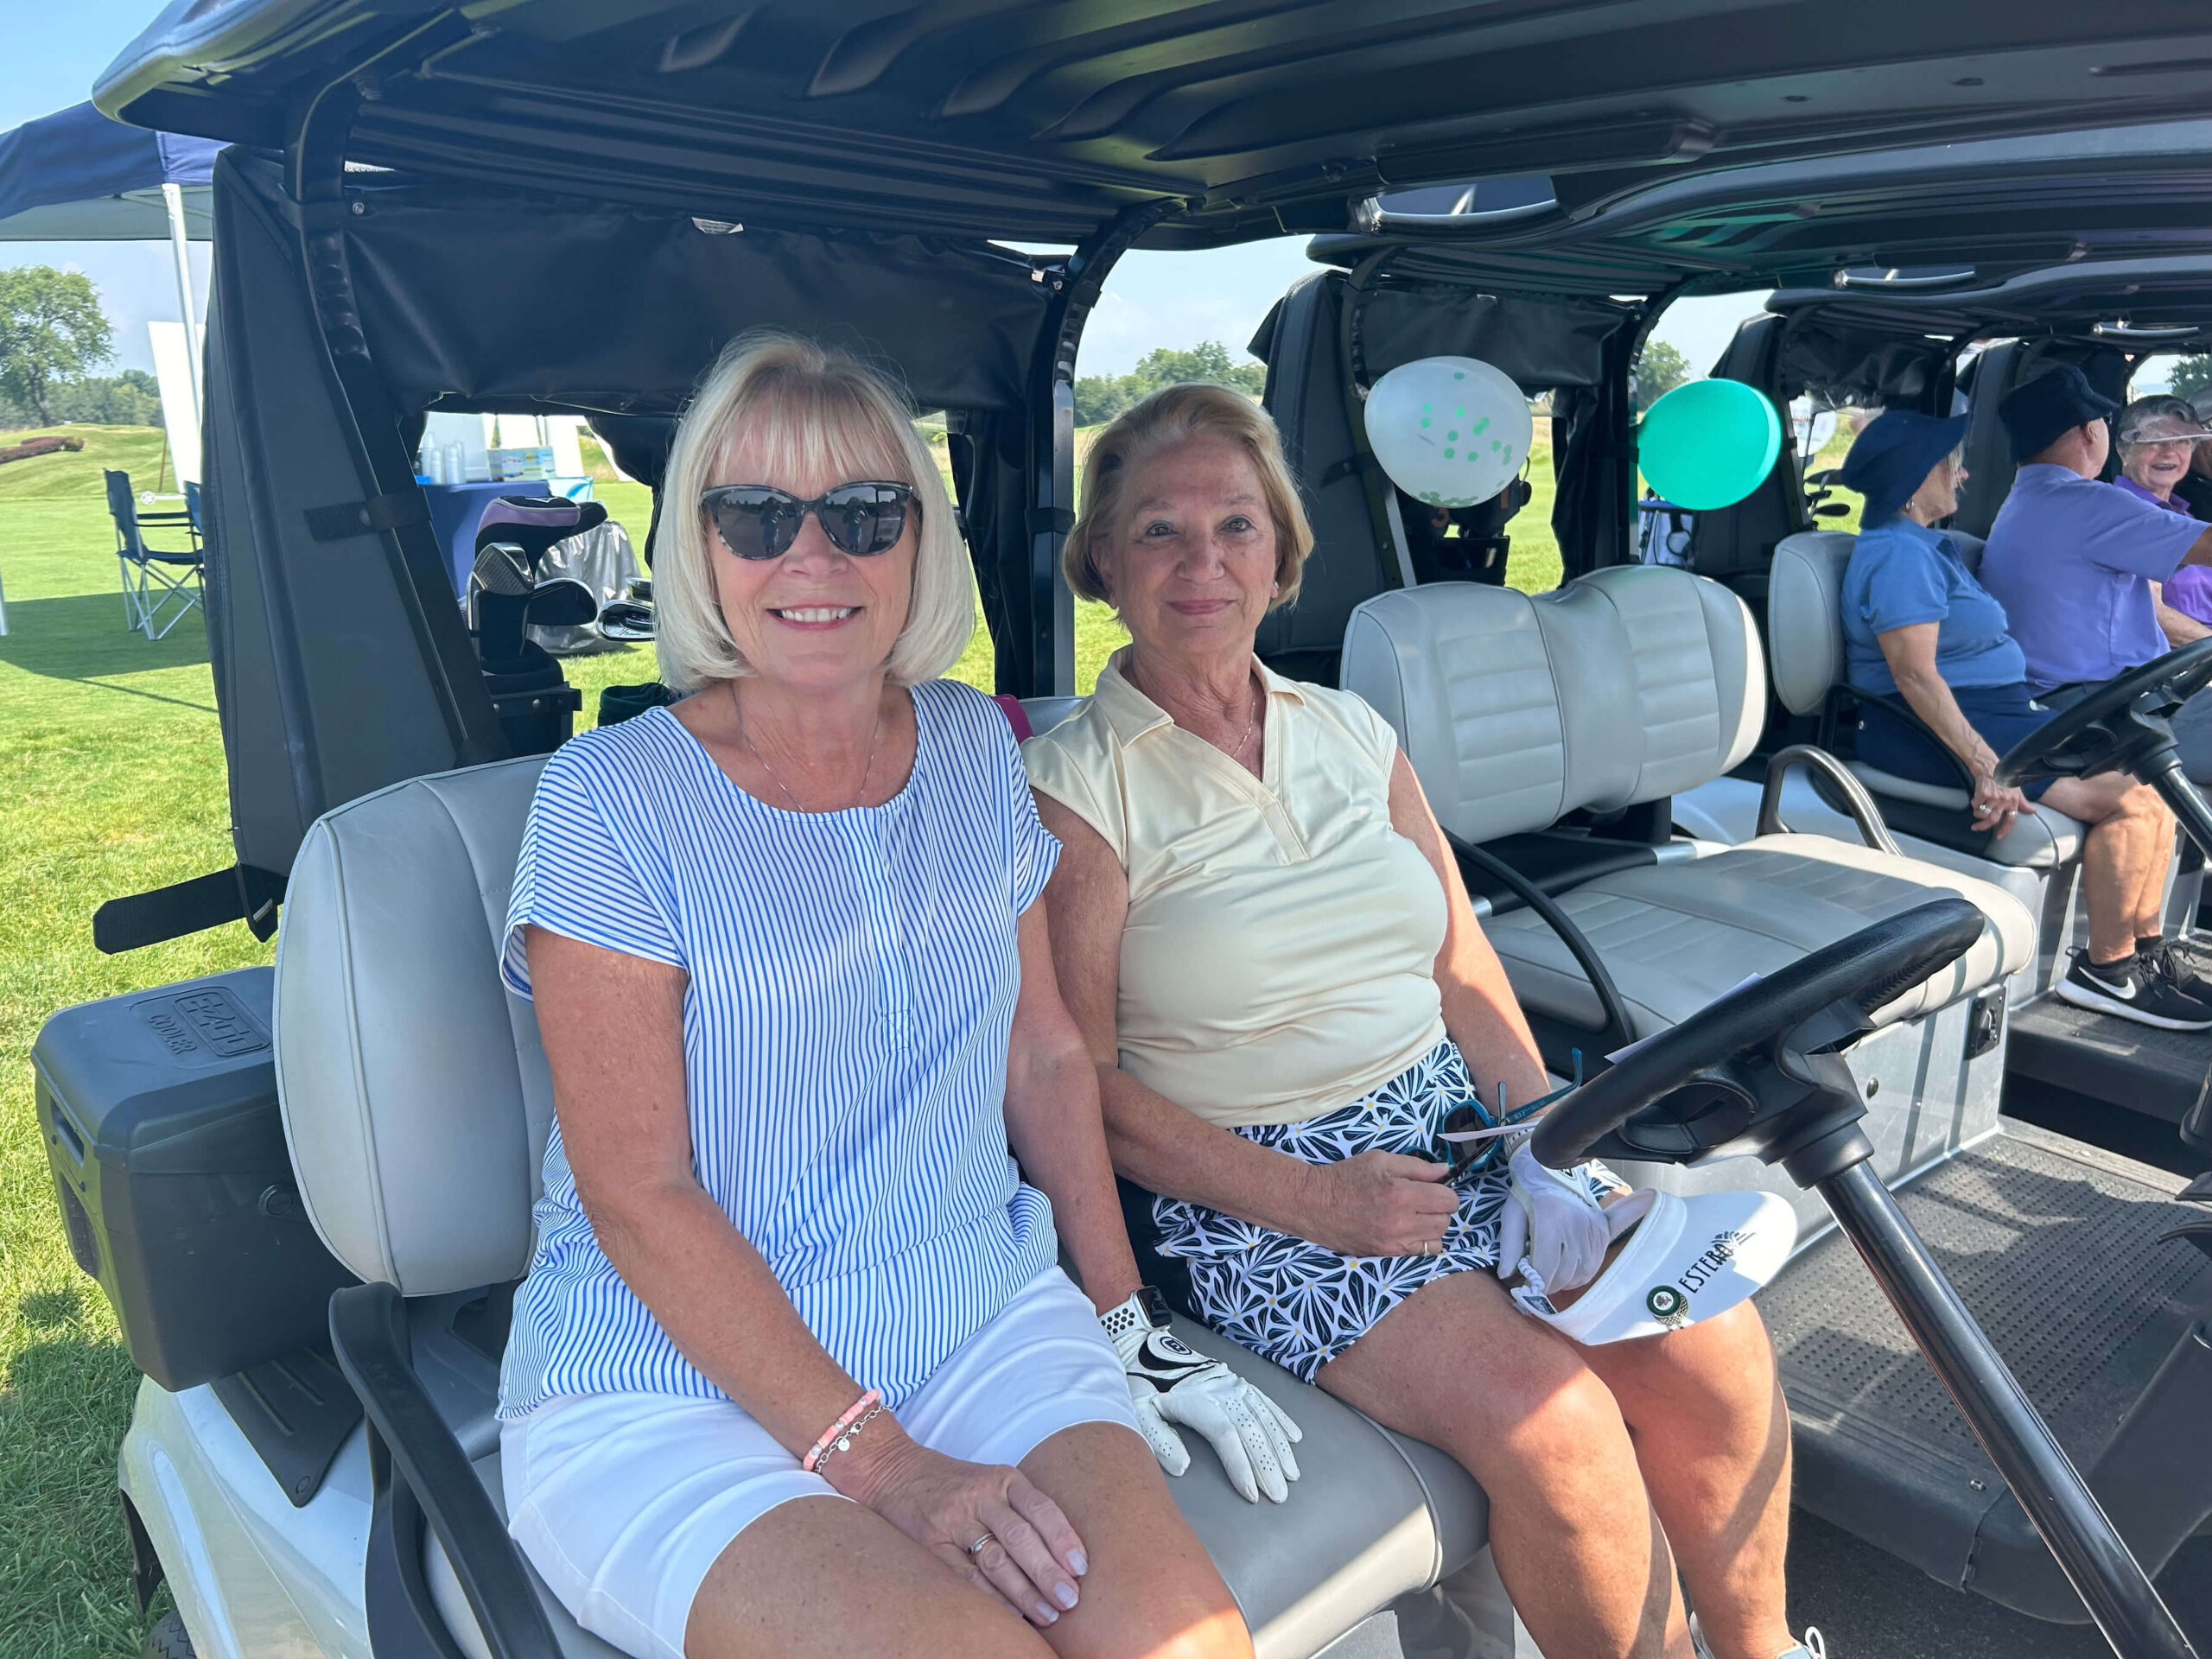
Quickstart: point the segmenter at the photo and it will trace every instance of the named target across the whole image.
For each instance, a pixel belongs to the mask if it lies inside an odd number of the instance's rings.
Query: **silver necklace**
[[[1253,692],[1251,709],[1245,728],[1236,746],[1230,752],[1230,758],[1242,765],[1245,747],[1252,737],[1256,723],[1257,716],[1263,702],[1263,695],[1255,686]]]
[[[1255,729],[1258,715],[1264,704],[1264,690],[1254,685],[1249,713],[1246,724],[1236,745],[1226,752],[1230,759],[1242,766],[1244,751]],[[1133,678],[1125,669],[1124,678]],[[1137,689],[1141,691],[1144,689],[1140,685]],[[1248,683],[1251,677],[1248,674]]]
[[[728,682],[730,687],[729,697],[739,724],[741,740],[797,811],[806,811],[776,770],[753,742],[741,700],[738,696],[734,679]],[[842,810],[859,804],[865,798],[880,740],[883,716],[880,702],[864,771],[854,799],[844,807],[824,810]]]

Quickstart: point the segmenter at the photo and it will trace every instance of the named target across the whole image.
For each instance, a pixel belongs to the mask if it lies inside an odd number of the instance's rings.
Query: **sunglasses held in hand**
[[[888,551],[900,540],[910,512],[920,518],[911,485],[889,481],[856,481],[838,486],[810,500],[767,486],[733,485],[708,489],[700,497],[701,510],[710,518],[726,547],[739,559],[762,561],[779,557],[793,544],[807,515],[816,516],[830,543],[850,556],[874,556]]]
[[[1434,1138],[1433,1157],[1449,1166],[1446,1180],[1455,1185],[1486,1168],[1493,1160],[1502,1138],[1529,1123],[1561,1097],[1581,1086],[1583,1068],[1581,1050],[1573,1051],[1574,1081],[1509,1112],[1504,1084],[1499,1084],[1497,1112],[1493,1116],[1477,1097],[1463,1103],[1448,1113]]]

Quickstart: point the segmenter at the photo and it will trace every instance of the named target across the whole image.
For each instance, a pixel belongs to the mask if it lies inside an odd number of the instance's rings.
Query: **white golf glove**
[[[1518,1274],[1538,1293],[1561,1293],[1586,1285],[1601,1270],[1617,1225],[1580,1180],[1540,1163],[1523,1141],[1510,1157],[1510,1192],[1502,1211],[1497,1275],[1503,1281]],[[1623,1216],[1617,1224],[1623,1230],[1636,1216]]]
[[[1249,1503],[1263,1492],[1276,1503],[1287,1500],[1287,1484],[1300,1475],[1291,1446],[1303,1433],[1266,1395],[1220,1363],[1193,1351],[1172,1332],[1157,1292],[1147,1286],[1101,1319],[1122,1364],[1141,1431],[1166,1473],[1179,1477],[1189,1468],[1190,1456],[1173,1422],[1195,1429],[1211,1443],[1232,1485]]]

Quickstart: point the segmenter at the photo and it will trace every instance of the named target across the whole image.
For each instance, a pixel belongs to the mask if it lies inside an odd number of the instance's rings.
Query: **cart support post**
[[[1860,1160],[1815,1184],[1858,1251],[2120,1659],[2196,1659],[2190,1642],[2081,1476],[1870,1166]]]

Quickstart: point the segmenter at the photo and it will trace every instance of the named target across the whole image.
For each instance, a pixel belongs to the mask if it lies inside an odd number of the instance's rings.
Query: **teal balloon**
[[[1750,495],[1768,477],[1780,453],[1783,423],[1772,402],[1755,387],[1730,379],[1711,378],[1685,383],[1659,398],[1646,413],[1638,430],[1638,463],[1646,480],[1664,499],[1693,511],[1712,511],[1732,505]]]

